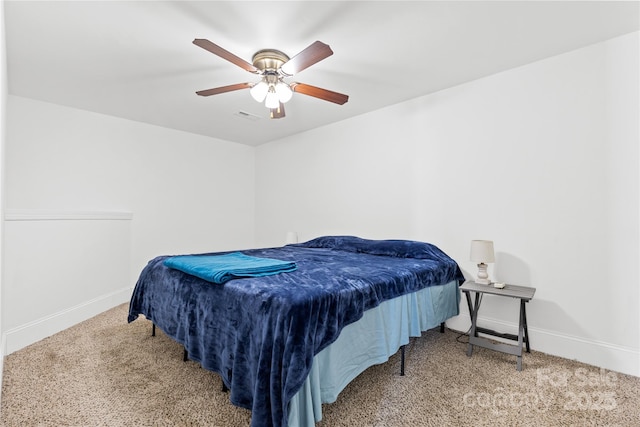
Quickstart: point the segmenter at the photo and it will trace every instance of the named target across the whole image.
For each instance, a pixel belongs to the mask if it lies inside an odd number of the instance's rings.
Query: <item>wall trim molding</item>
[[[77,305],[13,328],[5,332],[0,339],[2,343],[3,356],[10,354],[27,346],[54,334],[91,318],[120,304],[125,303],[130,300],[133,289],[132,287],[126,287],[84,302]]]
[[[82,211],[26,209],[7,209],[3,218],[7,221],[46,221],[69,220],[133,220],[133,213],[125,211]]]

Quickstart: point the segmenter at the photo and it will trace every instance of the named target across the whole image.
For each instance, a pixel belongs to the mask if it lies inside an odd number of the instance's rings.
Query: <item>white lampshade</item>
[[[292,231],[288,231],[286,234],[286,244],[293,244],[298,243],[298,237],[296,232]]]
[[[250,91],[251,96],[258,102],[262,102],[264,101],[266,96],[269,89],[269,85],[265,82],[264,81],[260,81],[251,88]]]
[[[280,102],[278,96],[275,91],[271,88],[269,88],[269,90],[266,96],[265,103],[266,107],[271,109],[278,108]]]
[[[281,81],[277,83],[275,87],[275,91],[278,96],[280,102],[285,103],[289,101],[292,97],[293,92],[292,91],[288,84],[285,83]]]
[[[472,240],[471,245],[470,260],[475,262],[482,263],[491,263],[495,262],[494,250],[493,241],[485,240]]]

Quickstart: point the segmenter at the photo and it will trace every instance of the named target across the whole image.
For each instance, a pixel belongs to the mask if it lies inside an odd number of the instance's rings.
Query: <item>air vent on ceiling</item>
[[[238,112],[233,115],[235,115],[242,118],[253,121],[256,121],[260,119],[262,117],[252,114],[248,113],[244,111],[238,111]]]

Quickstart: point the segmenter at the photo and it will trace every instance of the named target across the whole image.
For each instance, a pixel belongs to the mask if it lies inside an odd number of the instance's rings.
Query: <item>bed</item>
[[[273,248],[243,250],[242,255],[293,263],[296,267],[285,272],[257,277],[236,278],[217,284],[167,265],[173,256],[159,256],[150,261],[141,273],[131,298],[128,321],[132,322],[141,314],[183,346],[191,359],[221,376],[232,404],[252,410],[251,427],[310,427],[321,418],[321,404],[334,401],[341,390],[356,376],[369,366],[384,362],[412,337],[458,314],[460,295],[458,286],[465,280],[457,263],[435,246],[428,243],[405,240],[370,240],[352,236],[323,236],[306,242]],[[196,254],[191,257],[223,256],[231,253],[220,252],[213,254]]]

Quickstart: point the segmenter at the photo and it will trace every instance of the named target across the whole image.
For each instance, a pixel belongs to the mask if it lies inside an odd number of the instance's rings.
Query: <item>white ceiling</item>
[[[5,22],[9,94],[16,95],[255,146],[479,78],[634,31],[639,30],[639,2],[519,1],[440,1],[287,1],[283,2],[209,1],[43,1],[5,1]],[[347,94],[350,102],[341,106],[297,93],[286,106],[287,118],[268,120],[268,109],[254,101],[246,89],[208,97],[197,96],[194,91],[257,80],[254,75],[192,44],[193,38],[206,38],[251,63],[252,55],[259,49],[274,48],[293,56],[318,39],[332,47],[334,55],[297,74],[293,80]],[[241,111],[261,117],[254,121],[236,115]]]

